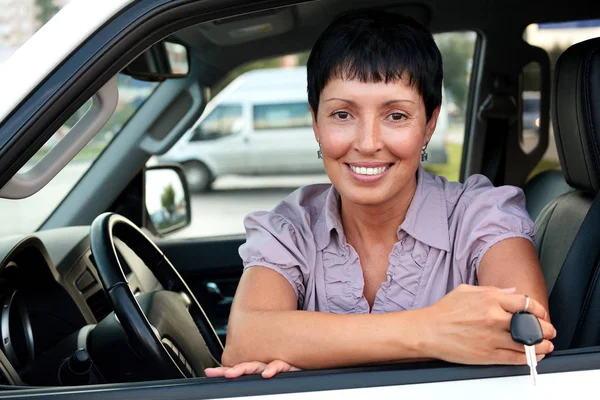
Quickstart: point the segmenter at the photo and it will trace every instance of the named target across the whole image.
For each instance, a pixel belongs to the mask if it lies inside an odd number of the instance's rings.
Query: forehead
[[[324,101],[333,98],[359,100],[362,102],[373,100],[374,101],[380,100],[385,102],[391,100],[410,100],[414,102],[422,102],[421,96],[417,89],[411,84],[407,78],[385,82],[366,82],[356,79],[332,78],[328,82],[323,89],[320,95]]]

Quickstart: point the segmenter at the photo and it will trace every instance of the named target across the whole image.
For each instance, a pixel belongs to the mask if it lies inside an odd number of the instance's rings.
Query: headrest
[[[573,45],[560,56],[555,69],[555,83],[553,87],[552,117],[558,153],[565,178],[569,185],[580,190],[596,192],[600,189],[600,37]]]

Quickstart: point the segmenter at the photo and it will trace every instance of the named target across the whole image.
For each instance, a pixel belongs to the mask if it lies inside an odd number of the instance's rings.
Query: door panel
[[[238,248],[245,240],[244,236],[222,239],[207,238],[192,240],[173,240],[157,242],[158,245],[179,272],[194,294],[207,315],[224,345],[231,303],[243,270],[242,261],[238,254]]]

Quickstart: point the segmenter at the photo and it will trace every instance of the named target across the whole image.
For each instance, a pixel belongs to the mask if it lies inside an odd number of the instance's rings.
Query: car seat
[[[600,187],[600,37],[573,45],[560,56],[556,66],[552,97],[552,116],[558,153],[566,182],[574,189],[555,198],[542,210],[536,221],[536,245],[545,279],[548,284],[550,316],[558,334],[554,342],[556,350],[600,345],[600,287],[598,283],[600,270],[597,266],[600,256],[600,242],[590,246],[582,247],[578,232]],[[566,268],[565,260],[570,251],[583,255],[590,261]],[[600,219],[591,225],[586,221],[586,232],[580,232],[581,236],[600,235]],[[577,234],[579,239],[573,243]]]

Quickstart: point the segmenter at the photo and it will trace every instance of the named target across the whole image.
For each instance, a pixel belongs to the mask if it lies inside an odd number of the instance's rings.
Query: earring
[[[428,154],[426,150],[427,146],[428,145],[424,145],[422,148],[421,155],[421,161],[424,162],[428,160]]]
[[[317,151],[317,155],[318,159],[322,159],[323,158],[322,156],[322,152],[320,143],[320,139],[318,139],[319,150]]]

